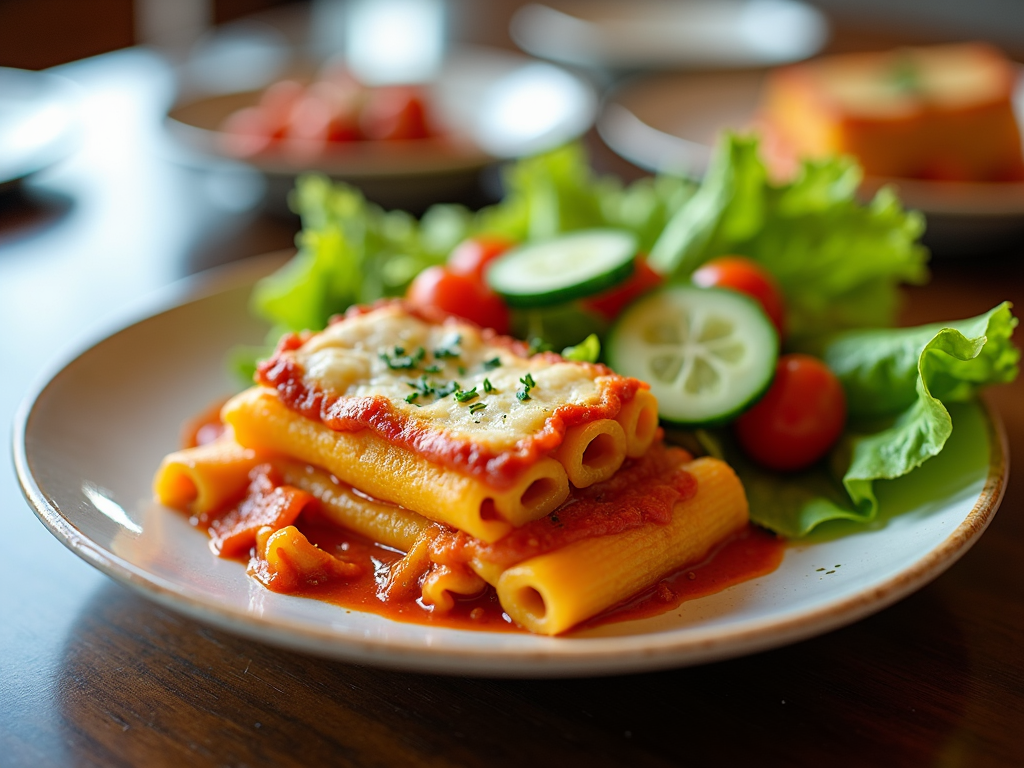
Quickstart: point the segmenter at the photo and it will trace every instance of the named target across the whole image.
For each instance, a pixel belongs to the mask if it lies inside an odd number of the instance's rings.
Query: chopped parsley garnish
[[[550,351],[553,349],[552,345],[543,340],[542,338],[534,337],[529,340],[528,354],[532,356],[541,352]]]
[[[434,393],[436,390],[425,374],[414,380],[407,380],[406,384],[416,390],[420,394],[426,396]]]
[[[496,356],[495,357],[482,363],[483,369],[487,371],[492,370],[501,366],[502,364],[500,357]]]
[[[435,395],[439,398],[443,398],[451,394],[461,390],[460,384],[454,380],[447,382],[441,382],[431,381],[425,373],[415,380],[407,380],[405,383],[416,391],[406,398],[406,402],[412,402],[411,398],[415,399],[415,396],[420,395],[426,396]]]
[[[483,389],[485,393],[491,393],[495,391],[494,387],[490,381],[489,378],[485,378],[483,382]]]
[[[460,383],[452,379],[451,381],[435,386],[434,392],[439,398],[443,398],[461,389]]]
[[[471,390],[465,391],[457,391],[454,396],[456,400],[461,403],[465,403],[478,397],[477,388],[473,387]]]
[[[414,404],[414,402],[419,396],[420,392],[413,392],[406,396],[405,402],[410,404]]]
[[[459,365],[457,369],[460,375],[465,376],[467,371],[466,370],[465,366]]]
[[[419,347],[411,354],[406,354],[405,349],[399,346],[395,346],[389,351],[380,352],[380,357],[390,369],[394,370],[413,369],[424,359],[426,352],[423,347]]]
[[[434,363],[430,365],[423,368],[424,371],[428,373],[437,373],[442,371],[444,366],[438,363]]]
[[[531,373],[527,373],[526,376],[519,380],[521,385],[516,392],[517,399],[522,402],[530,399],[530,390],[537,386],[535,381],[533,378]]]
[[[456,358],[460,356],[461,352],[458,345],[461,343],[461,335],[457,334],[450,334],[442,341],[442,345],[434,350],[434,357],[438,359],[451,358]]]
[[[486,408],[488,406],[484,403],[474,403],[469,406],[469,411],[474,414]]]

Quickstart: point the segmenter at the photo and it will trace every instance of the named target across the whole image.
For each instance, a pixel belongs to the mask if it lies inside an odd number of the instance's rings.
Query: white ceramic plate
[[[724,130],[750,130],[755,122],[764,75],[758,72],[736,73],[669,74],[634,80],[608,96],[596,124],[603,140],[616,152],[640,167],[653,171],[681,172],[696,177],[703,175],[717,136]],[[906,206],[937,216],[981,219],[981,224],[993,228],[1008,219],[1024,220],[1024,182],[987,183],[932,182],[912,179],[870,178],[864,183],[867,193],[885,184],[896,186]],[[1018,121],[1024,126],[1024,78],[1022,74],[1015,99]]]
[[[425,86],[429,94],[429,104],[439,123],[454,132],[452,141],[428,139],[406,142],[351,142],[311,158],[298,158],[283,152],[265,153],[246,161],[269,175],[291,175],[308,170],[317,170],[358,183],[369,180],[422,178],[475,170],[495,160],[539,152],[576,138],[590,127],[597,111],[597,96],[589,83],[559,67],[510,52],[486,48],[460,47],[449,52],[436,78]],[[179,104],[170,111],[167,123],[172,136],[191,149],[210,156],[221,157],[219,128],[227,117],[237,109],[255,104],[260,91],[214,95]]]
[[[518,45],[534,55],[569,64],[610,69],[693,68],[729,68],[767,66],[800,60],[818,52],[828,39],[828,24],[821,12],[811,6],[794,0],[619,0],[561,0],[551,5],[529,4],[518,10],[512,20],[510,32]]]
[[[0,187],[24,178],[64,158],[76,147],[81,127],[78,118],[78,89],[72,82],[48,73],[0,67]]]
[[[76,353],[30,395],[14,421],[14,460],[25,494],[46,527],[75,553],[117,580],[174,609],[227,630],[262,641],[349,661],[421,671],[498,676],[562,676],[621,673],[697,663],[754,652],[825,632],[882,609],[933,579],[967,550],[993,517],[1006,482],[1005,441],[999,426],[981,405],[960,406],[954,415],[957,430],[944,452],[908,479],[878,485],[884,515],[877,525],[834,527],[809,541],[788,548],[781,567],[771,574],[691,602],[656,618],[610,625],[553,639],[516,633],[471,632],[395,622],[323,603],[269,592],[247,576],[241,564],[212,557],[204,533],[189,526],[184,516],[151,501],[150,480],[163,455],[177,447],[180,424],[235,388],[224,366],[225,352],[235,344],[260,342],[265,329],[246,312],[251,282],[281,260],[277,257],[243,263],[179,284],[148,300],[128,325]]]

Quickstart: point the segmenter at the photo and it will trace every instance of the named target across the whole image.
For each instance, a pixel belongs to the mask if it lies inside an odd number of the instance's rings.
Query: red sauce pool
[[[480,596],[457,599],[452,610],[446,613],[436,613],[412,598],[383,601],[377,597],[379,587],[389,566],[403,556],[400,552],[376,544],[361,536],[333,525],[300,520],[298,526],[310,542],[331,553],[364,566],[363,575],[351,581],[329,583],[301,588],[288,594],[325,601],[347,609],[366,611],[397,621],[465,629],[496,631],[523,631],[504,613],[493,589],[487,588]]]
[[[288,594],[327,602],[349,610],[370,612],[396,621],[471,630],[524,632],[503,611],[494,590],[488,587],[480,596],[458,599],[449,613],[435,613],[415,599],[382,601],[377,594],[387,568],[403,556],[394,550],[380,546],[356,534],[331,525],[300,519],[298,526],[310,541],[326,551],[363,566],[363,574],[354,580],[303,587]],[[781,564],[785,548],[784,540],[753,526],[748,526],[722,543],[703,561],[674,572],[646,591],[580,624],[577,629],[591,628],[611,623],[652,617],[676,609],[682,602],[716,593],[736,584],[771,573]]]

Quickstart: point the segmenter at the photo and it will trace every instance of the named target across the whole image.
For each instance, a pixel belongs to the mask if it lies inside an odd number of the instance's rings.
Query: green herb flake
[[[462,389],[458,381],[452,380],[443,384],[436,384],[434,390],[435,394],[440,398],[444,398]]]
[[[485,393],[491,393],[495,391],[495,388],[490,381],[489,378],[485,378],[483,382],[483,389]]]
[[[461,354],[461,349],[458,347],[461,342],[461,335],[457,334],[449,334],[442,342],[441,346],[434,350],[434,357],[438,359],[451,358],[458,358]]]
[[[420,392],[413,392],[405,397],[405,402],[410,404],[414,404],[414,402],[419,396]]]
[[[384,361],[388,368],[392,370],[407,370],[415,368],[424,358],[426,353],[424,347],[419,347],[413,354],[406,354],[404,347],[396,346],[389,351],[384,351],[380,353],[380,359]]]
[[[532,388],[536,387],[536,383],[531,373],[527,373],[526,376],[519,380],[521,385],[517,390],[516,395],[517,399],[521,402],[531,399],[529,393]]]
[[[457,391],[454,396],[457,402],[465,403],[478,397],[477,388],[473,387],[471,390],[465,391]]]
[[[457,369],[460,375],[465,376],[467,372],[465,366],[459,365]]]
[[[488,406],[484,403],[474,403],[469,406],[469,411],[474,414],[486,408]]]
[[[423,368],[424,371],[428,373],[437,373],[442,371],[444,367],[442,364],[434,363],[430,365]]]
[[[482,365],[484,370],[489,371],[501,367],[502,363],[500,357],[496,356],[489,360],[485,361]]]
[[[435,393],[435,386],[430,382],[425,374],[424,374],[415,380],[407,380],[406,384],[416,390],[418,394],[427,396]]]

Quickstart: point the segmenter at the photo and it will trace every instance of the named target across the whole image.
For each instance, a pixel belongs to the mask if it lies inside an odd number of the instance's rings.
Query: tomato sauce
[[[381,597],[383,584],[391,565],[402,558],[402,554],[392,549],[378,545],[359,535],[330,524],[301,521],[298,526],[310,541],[322,549],[346,560],[364,566],[360,576],[350,581],[337,581],[316,585],[308,585],[288,593],[297,596],[325,601],[346,609],[365,611],[396,621],[454,628],[493,631],[525,631],[515,625],[503,610],[493,589],[488,587],[478,596],[457,598],[453,608],[447,612],[435,612],[418,597],[419,590],[413,590],[416,594],[410,597],[393,597],[386,602]]]
[[[292,585],[287,588],[278,588],[273,581],[261,580],[268,589],[290,595],[325,601],[346,609],[370,612],[392,620],[462,629],[494,631],[522,631],[503,610],[493,589],[487,586],[479,595],[455,598],[454,608],[447,612],[436,612],[422,601],[418,588],[405,597],[393,595],[385,599],[384,590],[391,567],[403,557],[403,553],[377,543],[322,519],[315,503],[303,503],[301,512],[290,520],[311,543],[342,561],[357,566],[349,576],[297,584],[293,578],[277,582]],[[773,572],[783,560],[785,541],[754,526],[748,526],[721,543],[699,563],[689,565],[667,576],[649,589],[581,624],[578,629],[655,616],[677,608],[682,602],[719,592],[731,586]],[[215,515],[193,518],[192,523],[207,531],[215,544],[225,520],[237,529],[237,514],[243,503]],[[261,566],[253,548],[247,553],[234,549],[210,546],[220,556],[246,563],[254,576]],[[467,545],[465,534],[457,533],[449,540],[453,553],[447,562],[464,562],[467,554],[473,553],[474,544]],[[254,472],[254,487],[263,475]]]
[[[336,431],[345,432],[368,428],[390,443],[401,446],[447,468],[484,478],[490,486],[501,489],[510,487],[523,472],[560,445],[568,427],[603,418],[614,418],[645,384],[636,379],[619,376],[603,365],[589,364],[598,376],[606,377],[600,384],[600,402],[594,405],[567,404],[557,407],[538,431],[519,440],[511,450],[490,450],[469,440],[455,438],[393,408],[389,400],[381,396],[339,397],[306,382],[304,368],[289,354],[300,347],[311,335],[289,334],[282,338],[273,356],[257,365],[257,382],[276,390],[282,402],[291,409]],[[483,331],[481,336],[490,343],[508,347],[522,356],[526,356],[523,343]],[[563,359],[552,353],[540,354],[555,363]]]
[[[297,524],[311,543],[344,560],[361,566],[359,577],[299,587],[284,593],[294,596],[324,601],[345,609],[372,613],[394,621],[477,631],[524,632],[503,610],[493,589],[488,587],[478,596],[457,598],[453,608],[447,613],[435,612],[417,597],[382,600],[382,587],[389,568],[402,557],[401,553],[328,523],[300,518]],[[786,541],[750,524],[723,542],[700,563],[687,566],[663,578],[660,582],[624,603],[609,609],[579,625],[569,632],[615,623],[654,617],[678,608],[683,602],[713,594],[732,586],[771,573],[782,563]],[[249,562],[245,557],[233,557],[241,563]]]
[[[670,522],[674,505],[692,498],[697,492],[697,480],[681,466],[693,458],[683,449],[655,444],[643,458],[626,462],[613,477],[584,489],[572,488],[569,500],[550,515],[517,528],[492,545],[476,541],[470,548],[477,557],[506,568],[524,560],[550,552],[579,540],[595,536],[612,535],[645,525],[664,525]]]

